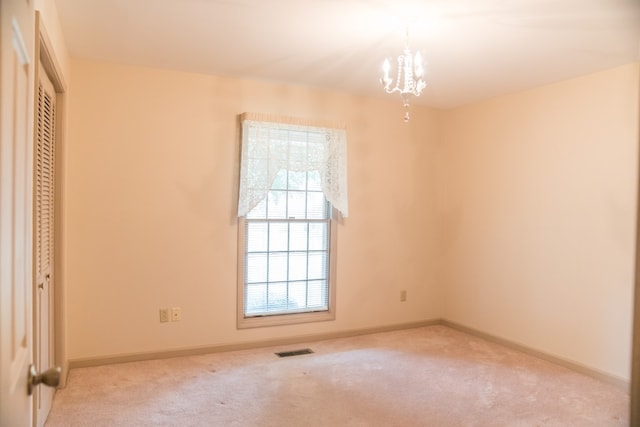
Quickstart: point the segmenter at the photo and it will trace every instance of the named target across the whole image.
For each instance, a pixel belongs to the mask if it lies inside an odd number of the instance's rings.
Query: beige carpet
[[[46,426],[443,426],[577,426],[581,427],[628,426],[629,395],[620,389],[555,365],[442,326],[427,327],[298,345],[76,369],[71,371],[67,387],[57,392]],[[315,354],[278,358],[273,352],[310,347]]]

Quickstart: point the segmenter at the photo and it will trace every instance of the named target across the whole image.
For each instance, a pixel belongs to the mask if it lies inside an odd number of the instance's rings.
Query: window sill
[[[244,317],[242,313],[238,316],[237,329],[243,329],[275,326],[297,324],[313,322],[331,321],[335,319],[335,313],[331,310],[327,311],[307,313],[288,314],[254,317]]]

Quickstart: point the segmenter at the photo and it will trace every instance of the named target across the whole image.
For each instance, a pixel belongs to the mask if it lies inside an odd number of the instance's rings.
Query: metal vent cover
[[[279,357],[288,357],[302,355],[315,353],[311,350],[312,349],[306,348],[302,349],[294,350],[290,351],[276,352],[275,354]]]

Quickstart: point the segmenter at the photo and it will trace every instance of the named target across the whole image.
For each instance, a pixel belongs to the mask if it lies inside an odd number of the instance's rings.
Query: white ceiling
[[[288,82],[367,95],[384,96],[379,79],[383,58],[398,56],[404,45],[404,29],[408,24],[410,48],[421,50],[426,62],[427,87],[422,96],[411,102],[441,108],[450,108],[489,97],[581,75],[640,60],[640,0],[158,0],[55,0],[66,40],[72,57],[94,59],[218,75]]]

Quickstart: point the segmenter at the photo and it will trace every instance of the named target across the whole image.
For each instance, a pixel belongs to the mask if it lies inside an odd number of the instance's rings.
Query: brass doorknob
[[[33,389],[36,385],[43,384],[52,387],[56,387],[60,384],[61,368],[59,367],[50,368],[42,373],[38,373],[36,369],[35,365],[31,364],[29,368],[28,381],[28,394],[31,395],[33,391]]]

